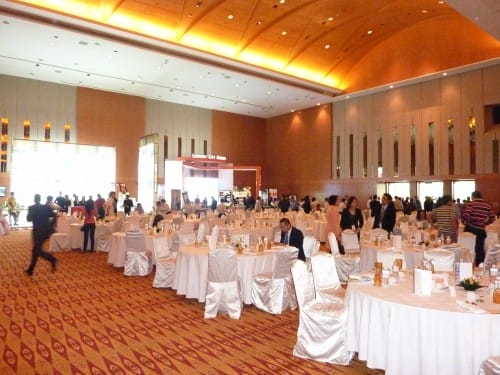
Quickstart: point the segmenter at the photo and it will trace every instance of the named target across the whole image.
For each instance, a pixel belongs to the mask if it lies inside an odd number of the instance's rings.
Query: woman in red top
[[[89,236],[90,238],[90,252],[94,251],[95,238],[94,237],[96,225],[96,221],[95,217],[96,213],[92,202],[87,202],[84,207],[85,207],[84,220],[83,230],[84,234],[84,242],[82,252],[86,252]]]

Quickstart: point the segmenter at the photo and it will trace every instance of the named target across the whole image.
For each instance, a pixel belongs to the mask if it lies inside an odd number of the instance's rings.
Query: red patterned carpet
[[[19,230],[0,238],[0,356],[0,374],[379,374],[383,372],[367,369],[362,362],[354,360],[350,367],[336,366],[295,358],[291,355],[296,335],[298,311],[288,312],[278,317],[262,312],[246,305],[239,321],[223,316],[208,321],[203,318],[204,305],[177,295],[171,290],[152,288],[153,276],[131,278],[122,276],[123,269],[115,269],[106,263],[107,254],[101,253],[84,254],[77,252],[56,253],[59,263],[57,272],[52,274],[48,263],[41,258],[32,279],[22,273],[30,259],[30,230]]]

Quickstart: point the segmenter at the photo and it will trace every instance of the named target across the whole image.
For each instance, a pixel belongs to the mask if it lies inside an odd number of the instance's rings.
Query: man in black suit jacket
[[[392,200],[392,196],[386,192],[382,198],[382,205],[380,213],[381,227],[385,230],[390,233],[392,232],[395,225],[396,219],[396,212],[394,204]]]
[[[281,236],[280,243],[298,248],[299,252],[298,253],[298,259],[305,261],[306,260],[305,255],[303,248],[303,233],[298,229],[292,226],[288,218],[282,218],[279,224],[281,232]]]
[[[26,221],[33,222],[32,239],[33,237],[33,246],[31,263],[25,273],[32,276],[35,267],[39,256],[49,261],[52,265],[52,271],[55,272],[57,260],[52,254],[45,252],[42,248],[43,243],[47,240],[54,231],[56,216],[55,212],[48,205],[41,205],[40,202],[41,198],[39,194],[35,194],[34,198],[35,204],[29,207]]]
[[[380,224],[381,203],[378,200],[376,195],[373,195],[372,199],[370,202],[370,206],[371,216],[374,217],[373,228],[379,228]]]

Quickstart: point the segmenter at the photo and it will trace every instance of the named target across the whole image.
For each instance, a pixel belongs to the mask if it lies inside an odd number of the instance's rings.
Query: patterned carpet
[[[295,341],[298,318],[297,310],[276,316],[261,312],[250,306],[245,306],[240,320],[232,320],[225,316],[209,320],[203,318],[204,305],[177,295],[171,290],[152,288],[153,276],[129,278],[122,276],[123,269],[116,269],[106,263],[107,254],[70,252],[56,253],[59,263],[57,273],[50,273],[50,263],[40,259],[32,279],[22,273],[30,261],[30,230],[19,230],[0,238],[0,356],[0,374],[379,374],[384,372],[370,370],[360,361],[354,360],[349,367],[335,366],[296,358],[291,355]]]

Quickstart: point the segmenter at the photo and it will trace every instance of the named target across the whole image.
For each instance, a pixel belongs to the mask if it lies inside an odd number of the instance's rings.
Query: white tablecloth
[[[114,223],[97,222],[96,224],[96,228],[94,236],[95,240],[95,250],[100,251],[109,251],[111,243],[111,234],[114,227]],[[83,232],[81,231],[82,223],[72,223],[69,227],[69,245],[71,249],[81,249],[83,246]],[[87,246],[90,247],[90,240]]]
[[[125,263],[126,255],[126,232],[116,232],[112,234],[111,245],[109,249],[108,256],[108,263],[113,265],[115,267],[124,267]],[[145,235],[145,242],[146,240],[145,247],[146,251],[152,252],[152,240],[153,236]]]
[[[176,266],[172,288],[180,295],[184,295],[188,298],[196,298],[200,302],[205,302],[208,274],[208,247],[181,246],[176,261]],[[272,271],[275,258],[275,251],[267,251],[260,255],[256,255],[256,253],[246,253],[237,256],[238,266],[238,275],[240,279],[243,302],[246,304],[252,304],[251,291],[251,287],[254,276],[259,273]]]
[[[404,254],[404,261],[407,269],[412,270],[413,268],[421,266],[424,254],[424,249],[417,245],[415,246],[403,246],[402,249],[396,249],[390,246],[377,246],[369,241],[362,241],[361,245],[360,262],[360,271],[363,272],[374,270],[374,265],[377,259],[377,252],[383,250],[387,250],[402,251]],[[468,249],[462,248],[461,254],[458,255],[458,260],[462,259],[465,261],[472,262],[472,256]]]
[[[411,293],[413,281],[409,273],[406,281],[386,288],[376,287],[372,285],[349,283],[346,295],[346,305],[348,309],[347,336],[347,349],[358,353],[358,358],[367,361],[367,366],[371,368],[385,369],[387,375],[440,375],[444,374],[465,375],[477,374],[482,361],[491,356],[500,355],[500,306],[492,304],[490,296],[484,296],[486,303],[481,303],[479,307],[496,310],[497,314],[481,314],[468,312],[456,303],[456,299],[464,301],[464,292],[457,290],[457,297],[451,297],[448,292],[440,293],[429,296],[418,296]]]

